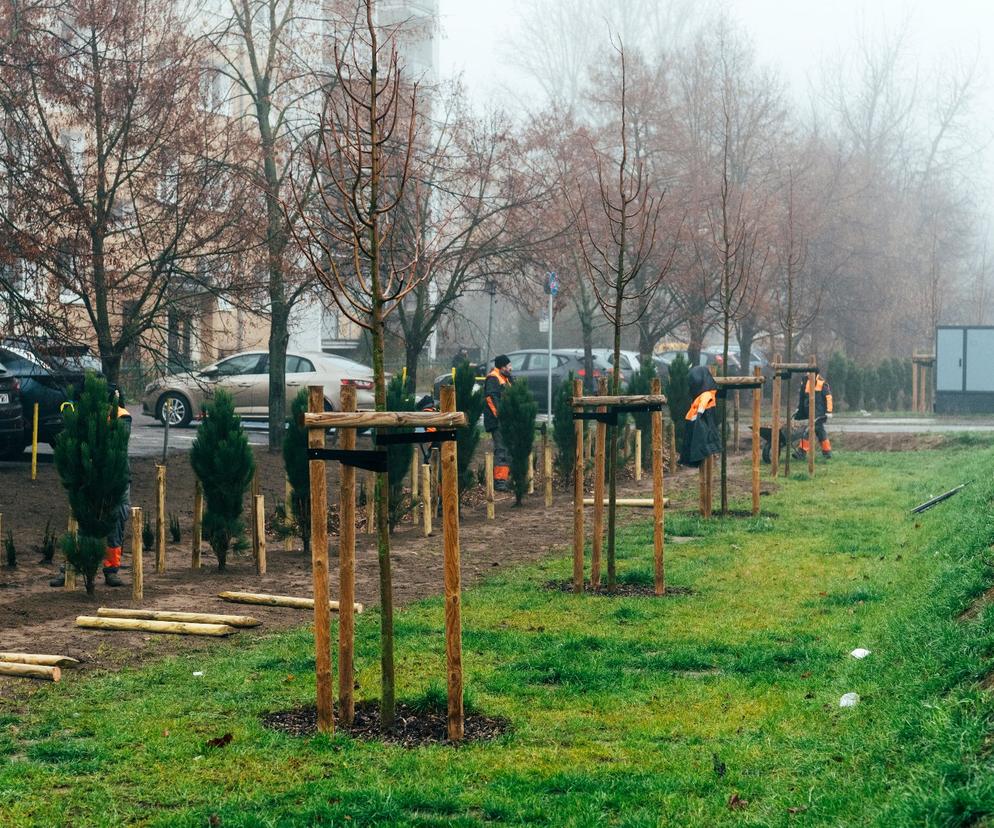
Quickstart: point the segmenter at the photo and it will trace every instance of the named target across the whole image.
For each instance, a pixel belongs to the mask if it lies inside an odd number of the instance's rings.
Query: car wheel
[[[193,414],[191,404],[187,398],[181,394],[174,392],[168,392],[158,399],[156,410],[156,419],[165,424],[168,411],[169,426],[174,427],[185,427],[191,422]]]

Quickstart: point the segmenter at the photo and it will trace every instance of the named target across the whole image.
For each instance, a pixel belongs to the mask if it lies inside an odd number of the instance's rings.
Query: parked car
[[[25,445],[25,435],[19,385],[18,379],[8,372],[2,363],[0,365],[0,459],[13,459],[23,452]]]
[[[25,339],[10,338],[0,341],[0,361],[6,368],[7,372],[19,381],[25,444],[30,442],[35,402],[39,408],[38,440],[53,445],[63,427],[62,403],[75,399],[82,387],[86,372],[101,374],[101,365],[86,346],[70,345],[44,339]]]
[[[547,390],[549,359],[549,351],[544,349],[531,349],[509,352],[510,365],[515,382],[526,382],[538,405],[538,413],[547,414]],[[571,371],[577,378],[585,378],[584,349],[552,349],[552,391],[554,396],[560,383],[566,379]],[[594,357],[593,379],[597,379],[609,371],[609,364],[595,348]],[[434,391],[435,399],[440,399],[440,387],[452,384],[451,372],[437,376],[434,382]],[[479,365],[477,376],[481,378],[492,368],[488,365]]]
[[[621,378],[623,389],[630,381],[632,376],[640,367],[639,352],[622,350],[620,354],[620,364]],[[598,363],[605,365],[608,375],[613,371],[614,357],[613,349],[593,349],[594,356]]]
[[[187,426],[218,387],[227,390],[233,398],[236,413],[246,419],[268,419],[269,357],[266,351],[248,351],[233,355],[197,371],[172,374],[146,385],[141,401],[143,413],[154,416],[162,422],[168,414],[170,426]],[[341,383],[350,383],[357,388],[357,404],[359,409],[374,408],[373,373],[371,368],[349,359],[320,352],[287,353],[286,362],[286,390],[288,403],[300,389],[310,385],[323,385],[326,410],[339,410]]]

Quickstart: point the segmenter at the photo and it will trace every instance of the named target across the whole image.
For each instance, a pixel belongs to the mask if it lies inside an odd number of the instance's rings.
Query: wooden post
[[[132,602],[139,605],[143,600],[143,557],[142,524],[142,509],[138,507],[131,507],[132,554]]]
[[[35,402],[33,406],[32,443],[31,476],[32,481],[36,480],[37,474],[37,458],[38,438],[39,416],[39,403]]]
[[[193,515],[191,569],[201,569],[202,526],[203,508],[203,486],[199,479],[196,479],[195,484]]]
[[[543,451],[543,465],[545,504],[546,508],[551,508],[553,500],[553,460],[552,447],[551,443],[547,441],[544,446]]]
[[[447,669],[448,711],[448,737],[450,741],[460,741],[464,736],[464,726],[461,624],[461,583],[460,564],[457,450],[455,441],[447,441],[442,444],[441,455],[444,560],[445,621]],[[452,412],[456,411],[455,390],[453,386],[442,386],[441,391],[441,412]]]
[[[913,413],[920,413],[919,390],[919,367],[918,363],[914,361],[915,355],[913,352],[912,359],[912,377],[913,381],[912,386],[912,394],[911,409]]]
[[[260,494],[254,497],[253,506],[253,517],[257,539],[256,558],[255,557],[257,574],[261,576],[266,574],[267,568],[265,531],[265,516],[264,495]]]
[[[808,471],[809,477],[814,477],[814,458],[816,441],[815,432],[815,391],[817,374],[813,371],[808,373],[808,402],[809,406],[808,419],[808,439],[809,447],[807,461],[808,459]],[[814,357],[810,357],[810,363],[813,367],[815,363]]]
[[[486,492],[487,514],[487,519],[491,520],[495,519],[495,500],[493,475],[494,471],[494,456],[493,452],[485,452],[485,459]]]
[[[737,454],[740,449],[740,391],[736,389],[733,393],[733,452]]]
[[[441,464],[440,448],[434,446],[431,451],[431,458],[430,462],[431,470],[431,499],[430,501],[433,517],[438,514],[438,508],[440,495],[439,484]]]
[[[774,355],[773,368],[772,412],[771,416],[770,473],[771,478],[777,478],[779,472],[780,424],[781,389],[780,364],[781,360],[779,354]]]
[[[596,430],[596,446],[595,451],[593,524],[591,584],[593,590],[597,590],[600,585],[600,576],[601,556],[604,532],[603,525],[603,511],[606,452],[606,436],[607,428],[605,423],[597,421]],[[598,395],[607,396],[607,377],[601,377],[598,386]],[[600,406],[595,410],[601,412],[606,411],[606,407]]]
[[[320,733],[334,733],[331,664],[330,624],[327,519],[327,482],[324,459],[310,459],[309,464],[309,475],[311,506],[311,528],[312,570],[314,590],[314,626],[316,665],[317,727]],[[317,413],[324,411],[323,386],[308,386],[308,412]],[[308,449],[322,449],[325,445],[325,432],[323,428],[310,428],[308,432]]]
[[[420,449],[416,446],[412,452],[410,473],[411,477],[412,502],[416,503],[418,500],[419,489],[420,467],[419,459]]]
[[[286,516],[289,520],[296,521],[296,516],[293,509],[292,498],[292,487],[288,477],[289,476],[285,476],[284,501],[284,508]],[[293,550],[294,539],[292,535],[284,538],[284,552],[290,552]]]
[[[642,433],[640,429],[634,430],[634,476],[636,481],[641,481],[642,477]]]
[[[528,465],[527,490],[527,494],[534,494],[534,472],[535,468],[534,457],[534,451],[529,452]]]
[[[365,482],[365,497],[367,517],[366,530],[366,534],[374,534],[376,530],[377,519],[376,512],[376,476],[374,472],[369,472],[366,477]]]
[[[654,551],[654,589],[657,596],[665,595],[664,544],[664,490],[663,467],[663,420],[661,411],[652,411],[651,418],[652,472],[653,480],[653,529]],[[636,468],[641,472],[641,431],[636,431]],[[661,394],[661,382],[655,377],[652,381],[652,394]]]
[[[251,482],[250,497],[250,513],[252,517],[250,524],[250,533],[253,557],[258,562],[259,552],[259,540],[257,528],[257,521],[255,517],[256,499],[260,492],[259,476],[258,467],[256,465]]]
[[[757,387],[752,393],[752,515],[758,515],[760,510],[760,461],[761,457],[760,446],[760,431],[762,387]],[[760,366],[755,366],[754,374],[757,378],[761,376]]]
[[[584,463],[589,462],[593,456],[594,451],[595,429],[592,424],[588,424],[585,428],[584,453]]]
[[[432,533],[431,491],[430,479],[431,469],[430,464],[422,464],[421,502],[423,522],[423,533],[426,538]],[[488,517],[492,518],[492,499],[493,495],[492,488],[492,474],[491,481],[488,491],[490,499],[488,503]],[[491,461],[490,465],[492,469],[492,455],[487,454]]]
[[[702,517],[706,516],[705,502],[707,497],[706,482],[707,462],[705,458],[699,465],[699,512]]]
[[[166,572],[166,467],[162,465],[156,465],[157,524],[156,529],[156,574],[162,574]]]
[[[354,655],[355,543],[356,493],[356,468],[342,463],[340,470],[339,588],[338,663],[339,693],[339,710],[341,721],[349,726],[354,721]],[[340,403],[342,411],[355,411],[357,406],[357,395],[355,385],[342,383]],[[339,433],[340,449],[354,451],[356,443],[356,430],[352,428],[342,428]],[[412,478],[415,484],[418,476],[417,467],[412,465]],[[416,447],[412,457],[416,458],[418,451]]]
[[[64,583],[64,591],[74,591],[76,587],[76,572],[67,559],[65,562]],[[75,538],[78,533],[78,524],[75,518],[70,513],[67,530],[70,535]]]
[[[584,491],[584,420],[574,420],[575,453],[574,458],[574,495],[573,560],[573,584],[574,592],[578,594],[583,592],[584,568],[584,553],[585,539],[583,501]],[[582,380],[575,379],[573,383],[573,398],[582,396],[583,392]]]
[[[670,435],[670,473],[675,474],[677,470],[678,458],[676,439],[676,432],[675,423],[671,420],[669,429]]]
[[[708,455],[705,462],[705,518],[711,518],[713,509],[713,477],[714,455]]]

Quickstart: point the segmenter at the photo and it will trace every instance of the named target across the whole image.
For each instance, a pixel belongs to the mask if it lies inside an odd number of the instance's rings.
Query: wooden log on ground
[[[339,606],[338,645],[339,708],[341,721],[350,725],[354,719],[354,609],[355,583],[355,547],[356,475],[355,468],[343,464],[340,469],[339,591],[342,601]],[[357,404],[357,393],[354,385],[343,383],[341,387],[341,408],[345,411],[355,411]],[[356,429],[342,429],[340,436],[340,447],[344,450],[354,450],[356,443]],[[412,484],[416,495],[418,448],[412,454]]]
[[[218,592],[218,597],[230,602],[257,605],[299,609],[314,609],[314,599],[294,596],[284,596],[260,593],[229,591]],[[340,602],[336,600],[328,600],[328,606],[330,611],[338,611]],[[361,613],[365,607],[362,603],[354,602],[353,606],[356,613]]]
[[[584,486],[585,447],[584,432],[584,421],[575,419],[574,424],[575,452],[574,457],[574,515],[573,538],[573,585],[574,593],[582,593],[584,577],[584,554],[585,540],[583,500]],[[573,383],[573,396],[578,398],[582,393],[582,380],[576,379]]]
[[[423,411],[395,412],[369,411],[348,412],[334,412],[308,413],[304,414],[304,424],[307,429],[396,427],[433,427],[441,429],[448,429],[466,426],[467,420],[464,412],[451,412],[447,413]]]
[[[74,658],[62,655],[46,654],[1,652],[0,655],[0,661],[4,662],[46,666],[70,666],[79,664],[78,660]]]
[[[156,465],[156,512],[157,516],[156,535],[156,574],[162,574],[166,572],[166,466]]]
[[[328,603],[329,587],[327,500],[327,481],[325,461],[312,458],[309,462],[313,596],[311,607],[314,617],[317,729],[323,733],[334,733],[331,663],[330,614]],[[324,410],[325,400],[322,385],[310,385],[308,389],[308,411],[316,415]],[[308,431],[308,448],[322,449],[325,445],[325,428],[318,428]],[[220,597],[230,600],[223,593]]]
[[[79,616],[76,620],[76,626],[80,628],[113,631],[150,632],[165,634],[188,635],[199,635],[217,637],[225,637],[237,631],[231,625],[221,624],[193,623],[110,617]]]
[[[48,666],[11,662],[0,662],[0,675],[13,677],[32,678],[58,682],[61,678],[61,669],[57,666]]]
[[[140,507],[131,507],[132,554],[132,601],[136,604],[140,604],[143,599],[143,551],[142,528],[142,511]]]
[[[447,730],[449,741],[459,742],[464,736],[464,713],[461,620],[461,587],[457,453],[456,442],[446,440],[441,451],[444,562],[445,624],[447,675]],[[454,412],[456,403],[454,386],[449,385],[441,388],[441,407],[443,412]]]
[[[263,623],[252,616],[195,612],[175,611],[162,611],[124,608],[100,607],[97,611],[97,617],[110,618],[123,618],[191,623],[216,624],[225,624],[232,627],[245,628],[257,627]]]
[[[622,507],[646,508],[655,506],[655,497],[618,497],[616,500],[616,505]],[[583,506],[592,506],[595,502],[594,498],[586,496],[583,500]],[[669,498],[663,498],[663,506],[669,506]],[[609,502],[608,498],[604,498],[601,503],[606,506]]]
[[[605,394],[593,396],[579,396],[572,399],[573,408],[608,406],[608,407],[634,405],[651,405],[666,404],[667,400],[664,394],[636,395],[608,395],[604,384]]]

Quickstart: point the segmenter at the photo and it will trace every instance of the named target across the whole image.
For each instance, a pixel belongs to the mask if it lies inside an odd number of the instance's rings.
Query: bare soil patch
[[[469,742],[494,740],[510,730],[511,724],[507,718],[486,716],[474,713],[465,715],[463,742],[455,743],[448,741],[446,711],[416,709],[404,703],[397,703],[394,724],[386,733],[381,729],[379,705],[375,700],[356,703],[354,722],[347,726],[341,723],[339,712],[336,708],[336,730],[364,741],[377,741],[401,746],[409,749],[434,744],[447,744],[455,746]],[[314,705],[291,710],[269,713],[262,716],[262,723],[268,728],[296,736],[309,736],[317,733],[317,711]]]

